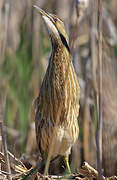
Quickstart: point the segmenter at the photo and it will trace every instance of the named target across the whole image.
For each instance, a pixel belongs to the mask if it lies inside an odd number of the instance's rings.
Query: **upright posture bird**
[[[71,148],[78,138],[79,130],[77,118],[79,113],[79,107],[80,89],[76,74],[72,63],[72,59],[69,46],[68,37],[66,33],[63,21],[55,15],[46,12],[41,9],[37,6],[34,6],[38,11],[42,17],[47,27],[50,37],[52,45],[52,52],[49,61],[48,67],[44,78],[41,86],[39,95],[35,101],[34,106],[35,104],[35,121],[36,133],[37,143],[40,150],[44,158],[47,158],[49,151],[51,151],[52,158],[57,157],[55,156],[59,155],[65,156],[64,157],[66,168],[70,171],[68,159],[71,149]]]

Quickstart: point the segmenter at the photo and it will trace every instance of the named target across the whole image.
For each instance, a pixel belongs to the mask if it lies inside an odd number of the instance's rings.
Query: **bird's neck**
[[[60,75],[61,77],[61,74],[63,71],[64,68],[64,72],[67,71],[69,64],[71,64],[72,63],[71,58],[71,56],[68,50],[64,44],[60,43],[61,44],[57,43],[53,43],[55,44],[52,44],[52,50],[51,57],[50,57],[48,66],[47,71],[47,76],[51,75],[52,79],[55,75],[55,73],[58,77]]]
[[[52,59],[53,63],[66,63],[70,57],[70,53],[66,47],[62,44],[54,44],[52,47]]]

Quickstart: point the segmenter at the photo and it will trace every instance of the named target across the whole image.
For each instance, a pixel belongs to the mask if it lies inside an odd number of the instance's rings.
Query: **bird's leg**
[[[71,171],[69,163],[69,155],[67,155],[64,157],[64,161],[66,168],[66,170],[69,171],[67,172],[71,174]]]
[[[46,152],[45,154],[44,152],[43,157],[43,158],[45,162],[44,175],[49,175],[49,171],[48,173],[49,170],[45,169],[46,168],[47,158],[48,157]]]

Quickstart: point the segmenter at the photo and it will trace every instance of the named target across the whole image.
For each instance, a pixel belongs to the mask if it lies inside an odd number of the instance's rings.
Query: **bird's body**
[[[52,52],[51,56],[49,60],[49,64],[44,78],[42,84],[39,95],[35,102],[35,109],[36,113],[35,118],[36,133],[37,141],[39,147],[42,154],[47,156],[51,147],[53,141],[52,158],[58,155],[69,156],[71,148],[77,139],[79,131],[77,118],[79,113],[79,105],[80,89],[75,71],[73,65],[68,43],[68,38],[66,33],[64,29],[64,25],[62,21],[57,18],[55,15],[50,15],[46,14],[51,18],[55,17],[53,18],[56,24],[53,37],[51,33],[50,33],[52,44]],[[47,24],[48,26],[48,22],[44,19]],[[49,22],[49,27],[52,22]],[[57,26],[57,19],[59,24]],[[55,20],[56,17],[56,22]]]

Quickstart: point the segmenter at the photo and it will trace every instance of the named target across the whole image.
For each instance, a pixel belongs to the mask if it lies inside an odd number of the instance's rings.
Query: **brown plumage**
[[[51,39],[52,45],[52,51],[51,56],[49,60],[49,64],[44,78],[41,86],[39,95],[35,102],[35,111],[36,113],[35,118],[35,122],[37,142],[40,150],[43,156],[46,158],[51,148],[52,148],[52,158],[58,155],[62,155],[66,157],[65,162],[69,171],[68,157],[70,153],[71,148],[77,139],[79,131],[77,118],[79,113],[79,107],[80,89],[75,71],[72,62],[72,58],[70,52],[69,46],[68,37],[65,31],[64,24],[57,16],[47,13],[41,9],[39,7],[35,6],[40,13],[46,25]],[[51,145],[53,141],[53,148]]]

